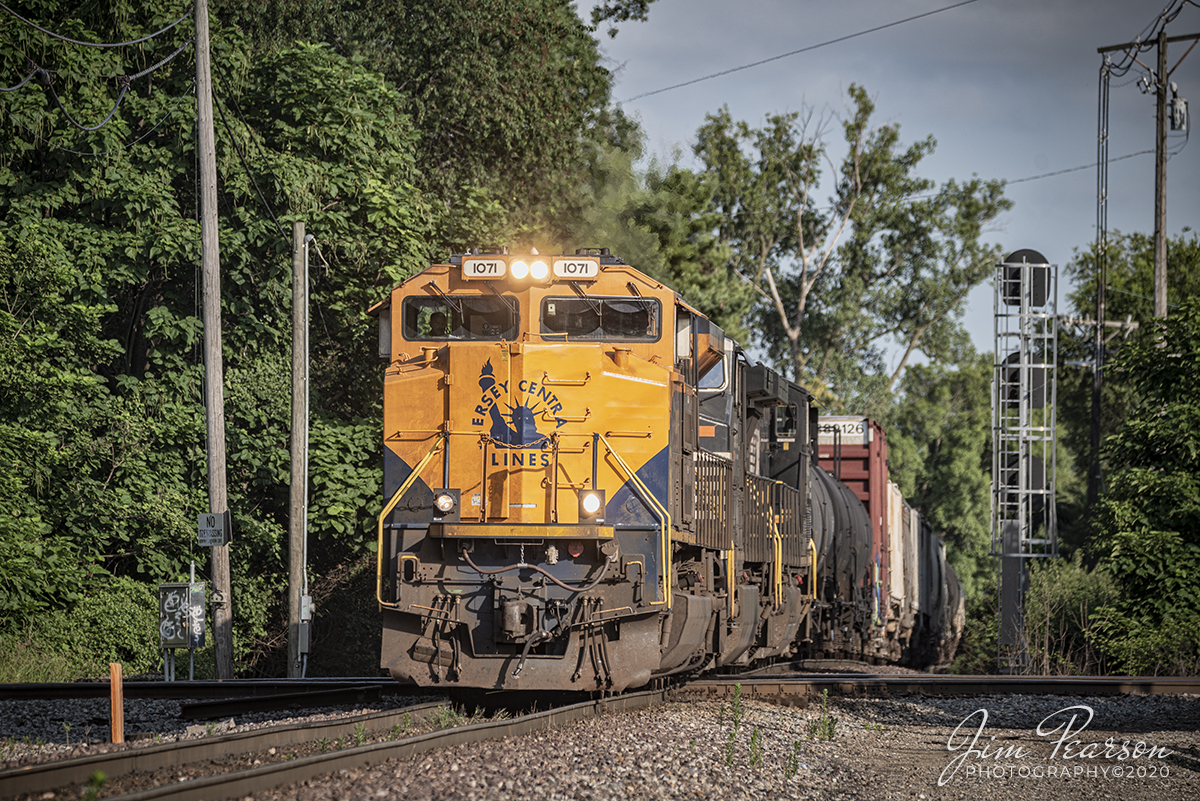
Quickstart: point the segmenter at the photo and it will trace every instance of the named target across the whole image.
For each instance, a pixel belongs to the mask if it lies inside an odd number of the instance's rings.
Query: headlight
[[[443,515],[452,511],[455,506],[455,498],[450,493],[441,493],[436,496],[435,501],[435,506]]]
[[[543,280],[547,277],[549,270],[547,263],[540,260],[538,260],[533,262],[529,269],[531,277],[536,280]]]
[[[579,523],[596,525],[605,523],[605,511],[606,499],[604,490],[586,490],[579,495]]]
[[[512,276],[517,279],[523,279],[529,274],[530,270],[529,264],[526,262],[521,260],[517,260],[510,263],[509,268]]]

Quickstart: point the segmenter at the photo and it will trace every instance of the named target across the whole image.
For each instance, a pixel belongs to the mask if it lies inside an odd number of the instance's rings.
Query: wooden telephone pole
[[[305,228],[303,222],[293,222],[293,305],[291,479],[289,529],[288,657],[287,674],[289,678],[302,678],[302,658],[307,652],[307,623],[304,616],[307,522],[308,396],[307,266],[305,256]]]
[[[1175,68],[1167,69],[1167,43],[1200,40],[1200,34],[1167,37],[1164,25],[1156,39],[1157,61],[1154,84],[1156,100],[1155,222],[1154,235],[1154,316],[1161,319],[1167,317],[1166,224],[1166,143],[1169,78]],[[1087,500],[1090,507],[1098,500],[1100,487],[1101,399],[1103,359],[1104,355],[1103,322],[1097,326],[1095,337],[1096,364],[1094,370],[1092,397],[1091,444]],[[1103,117],[1101,134],[1104,154],[1100,168],[1104,176],[1104,188],[1098,201],[1103,206],[1107,201],[1107,88],[1105,88]],[[1100,55],[1115,51],[1125,51],[1126,55],[1136,61],[1138,52],[1148,43],[1139,41],[1098,48]],[[1097,269],[1097,321],[1106,320],[1104,270]],[[1097,251],[1097,268],[1107,259],[1107,253]],[[1106,223],[1098,225],[1102,243]],[[1179,63],[1191,52],[1190,48]]]
[[[204,346],[205,350],[205,390],[208,476],[210,513],[224,517],[226,541],[230,535],[226,479],[225,427],[223,403],[223,373],[219,242],[217,225],[215,143],[211,86],[207,0],[196,0],[195,8],[197,91],[200,182]],[[212,549],[213,612],[216,670],[218,680],[233,679],[232,602],[228,545],[214,545]]]
[[[1179,65],[1167,70],[1167,44],[1200,39],[1200,34],[1167,37],[1164,25],[1156,40],[1157,60],[1154,82],[1156,102],[1156,148],[1155,193],[1154,268],[1154,316],[1160,319],[1167,316],[1166,232],[1166,147],[1169,77]],[[1098,48],[1098,54],[1124,50],[1135,59],[1138,50],[1147,44],[1141,41]],[[1179,63],[1191,52],[1190,48]]]
[[[1167,314],[1166,234],[1166,126],[1168,77],[1167,72],[1167,39],[1164,25],[1157,41],[1156,105],[1156,141],[1154,260],[1154,317],[1165,318]]]

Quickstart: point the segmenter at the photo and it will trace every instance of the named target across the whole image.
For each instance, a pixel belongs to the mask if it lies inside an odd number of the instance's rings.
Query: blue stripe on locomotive
[[[428,524],[433,506],[433,491],[422,477],[418,477],[401,501],[387,518],[388,523],[403,523]],[[386,446],[384,452],[383,494],[385,503],[391,498],[413,471],[413,467]]]
[[[628,481],[606,503],[606,523],[610,525],[648,526],[659,527],[659,518],[634,489]],[[665,447],[635,472],[659,503],[666,503],[669,472],[669,447]]]

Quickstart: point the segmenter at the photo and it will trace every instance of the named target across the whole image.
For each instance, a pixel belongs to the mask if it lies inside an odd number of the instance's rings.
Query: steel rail
[[[414,692],[416,688],[399,684],[391,677],[361,677],[357,678],[256,679],[241,679],[230,681],[123,681],[124,695],[128,698],[185,699],[215,698],[239,698],[355,688],[371,685],[378,686],[383,694],[404,694]],[[108,681],[90,682],[30,683],[0,684],[0,700],[32,700],[109,698],[110,686]]]
[[[412,721],[426,718],[446,702],[430,702],[397,709],[325,721],[289,724],[233,734],[140,747],[133,747],[107,753],[33,764],[0,771],[0,798],[11,798],[27,794],[41,794],[69,786],[84,784],[97,769],[110,777],[123,775],[136,771],[149,772],[206,760],[211,760],[326,739],[332,740],[353,736],[360,725],[371,731],[383,730]]]
[[[857,675],[821,675],[755,677],[751,676],[732,676],[709,678],[691,682],[681,691],[686,694],[719,697],[732,695],[736,686],[740,686],[741,696],[764,700],[777,700],[786,703],[819,695],[827,690],[832,694],[852,696],[885,697],[895,695],[966,696],[987,694],[1100,696],[1115,695],[1171,695],[1200,693],[1200,677],[1065,677],[1025,676]]]
[[[296,706],[356,704],[379,700],[385,688],[380,684],[360,684],[350,686],[243,698],[221,699],[184,704],[180,708],[180,717],[184,720],[204,720],[244,714],[251,712],[274,711]]]
[[[427,751],[475,742],[524,735],[580,721],[600,714],[641,708],[665,702],[669,690],[650,690],[580,703],[500,721],[482,723],[448,729],[391,742],[371,744],[284,762],[274,763],[223,775],[199,778],[112,798],[106,801],[217,801],[228,798],[238,798],[301,782],[326,773],[369,767],[390,760],[408,758]]]
[[[729,696],[740,686],[741,697],[792,704],[827,691],[855,696],[1017,694],[1108,695],[1182,694],[1200,692],[1200,677],[1063,677],[888,675],[847,675],[754,677],[742,675],[702,679],[668,689],[649,690],[575,704],[506,720],[469,725],[389,742],[372,744],[159,787],[119,797],[119,801],[184,800],[239,798],[335,771],[367,767],[392,759],[405,759],[430,750],[503,737],[519,736],[575,722],[601,713],[641,708],[676,698]],[[153,770],[300,743],[353,735],[361,724],[378,731],[399,724],[405,716],[423,718],[443,704],[429,703],[406,708],[318,723],[302,723],[213,738],[118,751],[107,754],[32,765],[0,772],[0,797],[41,793],[84,782],[98,768],[111,775]]]

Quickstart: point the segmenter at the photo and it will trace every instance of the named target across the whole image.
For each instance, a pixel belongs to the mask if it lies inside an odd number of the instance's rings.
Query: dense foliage
[[[1070,550],[1083,546],[1091,534],[1091,523],[1084,510],[1084,494],[1091,447],[1091,396],[1093,377],[1090,364],[1094,357],[1094,327],[1064,326],[1059,339],[1059,419],[1060,423],[1059,466],[1072,472],[1077,482],[1060,494],[1060,520],[1063,524],[1063,544]],[[1153,237],[1141,233],[1111,235],[1106,262],[1106,320],[1130,324],[1127,328],[1107,328],[1105,349],[1108,359],[1119,353],[1125,344],[1145,337],[1153,317]],[[1200,299],[1200,237],[1187,230],[1167,242],[1168,311],[1174,315],[1188,300]],[[1076,254],[1064,271],[1075,286],[1066,299],[1069,316],[1090,320],[1096,317],[1096,256],[1094,244]],[[1124,374],[1106,369],[1103,379],[1101,403],[1101,433],[1106,435],[1119,429],[1137,403],[1136,391]],[[1102,462],[1102,475],[1111,466]]]
[[[1097,516],[1095,549],[1108,566],[1120,595],[1119,602],[1108,609],[1099,637],[1123,668],[1132,673],[1169,673],[1190,676],[1200,669],[1200,595],[1195,591],[1200,570],[1200,400],[1196,393],[1196,377],[1200,363],[1200,303],[1190,302],[1142,337],[1125,345],[1111,364],[1112,372],[1123,376],[1139,400],[1121,427],[1106,439],[1103,449],[1112,467]]]
[[[0,168],[0,240],[21,246],[3,248],[5,358],[1,457],[12,467],[1,490],[14,513],[3,520],[5,603],[22,613],[71,605],[89,576],[124,575],[152,583],[185,579],[191,558],[204,570],[207,555],[194,546],[196,513],[206,508],[199,305],[191,58],[181,56],[132,85],[110,123],[91,133],[75,130],[36,85],[4,97]],[[245,36],[213,24],[219,162],[229,497],[236,531],[232,552],[236,653],[247,660],[274,621],[285,578],[282,562],[289,474],[291,219],[304,219],[317,234],[312,277],[314,567],[318,572],[366,547],[367,507],[380,489],[373,337],[364,311],[387,288],[428,260],[435,214],[415,185],[415,128],[388,100],[389,89],[379,76],[321,46],[309,44],[256,56]],[[0,53],[4,74],[21,73],[26,58],[52,70],[58,95],[89,123],[103,117],[117,95],[102,76],[140,71],[188,40],[184,24],[157,46],[96,50],[65,45],[3,17],[10,46]],[[86,41],[111,41],[161,27],[178,9],[165,2],[92,9],[61,29]],[[47,2],[21,9],[35,19],[63,19],[59,4]]]
[[[268,0],[264,3],[224,0],[216,12],[227,23],[241,29],[261,49],[289,48],[302,41],[319,42],[383,75],[389,101],[416,124],[416,183],[446,217],[436,240],[440,255],[470,246],[507,244],[546,247],[565,238],[567,217],[579,210],[576,188],[586,180],[589,145],[595,141],[628,146],[635,127],[609,103],[612,77],[603,66],[592,32],[568,0],[420,0],[416,2],[373,0],[350,4],[329,0]],[[621,0],[597,11],[597,21],[645,19],[645,0]],[[503,241],[480,239],[489,234]]]

